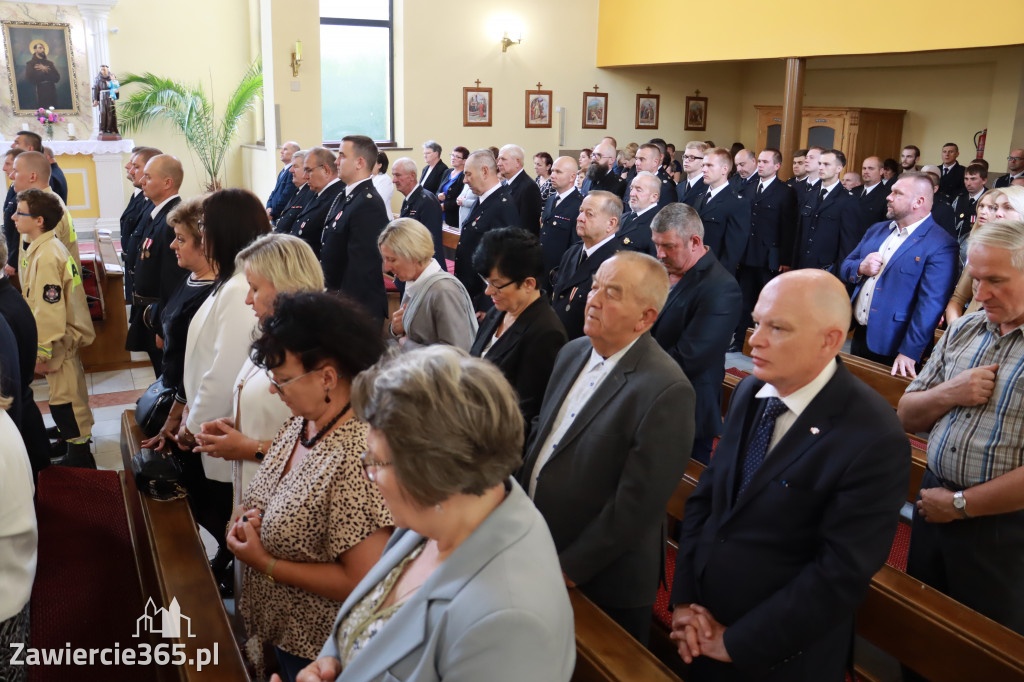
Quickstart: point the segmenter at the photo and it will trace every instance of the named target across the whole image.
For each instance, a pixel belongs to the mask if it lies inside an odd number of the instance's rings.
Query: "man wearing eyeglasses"
[[[1007,174],[1002,176],[996,180],[994,187],[999,188],[1010,186],[1013,180],[1019,178],[1024,178],[1024,149],[1017,148],[1011,151],[1007,159]]]
[[[581,191],[585,196],[591,191],[596,190],[607,191],[622,197],[625,181],[612,171],[616,156],[616,150],[609,142],[603,141],[595,148],[591,158],[591,164],[587,171],[587,177]]]
[[[705,192],[706,185],[703,179],[703,161],[708,145],[702,141],[692,141],[687,143],[683,156],[683,169],[686,176],[685,180],[677,185],[676,190],[678,201],[694,207]]]
[[[313,147],[303,159],[303,175],[307,185],[314,196],[294,219],[291,234],[300,237],[310,245],[318,257],[320,256],[322,234],[330,207],[337,197],[346,187],[337,176],[336,158],[333,152],[323,147]]]

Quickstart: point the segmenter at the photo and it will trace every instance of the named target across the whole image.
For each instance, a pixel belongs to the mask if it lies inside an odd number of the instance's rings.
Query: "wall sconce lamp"
[[[508,31],[505,31],[501,40],[502,50],[504,54],[509,46],[521,44],[522,40],[522,33],[516,34],[514,38],[510,37]]]
[[[294,49],[291,55],[291,64],[294,77],[298,77],[300,68],[302,61],[301,49],[302,47],[301,41],[295,41]]]

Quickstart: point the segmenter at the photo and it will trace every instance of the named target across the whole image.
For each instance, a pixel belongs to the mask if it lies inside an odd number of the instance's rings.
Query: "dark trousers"
[[[711,455],[714,445],[714,438],[695,438],[691,454],[692,459],[706,465],[710,464]]]
[[[895,361],[896,355],[889,356],[876,353],[872,351],[868,348],[866,337],[866,326],[860,324],[855,322],[854,331],[854,335],[851,344],[851,353],[857,356],[868,360],[873,361],[891,368]]]
[[[299,656],[294,655],[275,646],[274,652],[280,667],[279,674],[284,682],[294,682],[301,671],[306,667],[310,665],[313,661]]]
[[[969,607],[1019,633],[1024,635],[1024,511],[958,520],[945,524],[929,523],[920,518],[915,508],[908,561],[907,573]],[[921,488],[941,487],[941,483],[931,471],[926,471]]]
[[[741,265],[737,269],[736,277],[742,293],[742,310],[738,326],[735,331],[734,343],[742,346],[745,339],[746,330],[753,326],[752,317],[752,311],[756,304],[762,289],[777,273],[774,273],[766,267]]]
[[[640,607],[617,608],[598,605],[602,610],[639,642],[646,647],[649,641],[653,604]]]

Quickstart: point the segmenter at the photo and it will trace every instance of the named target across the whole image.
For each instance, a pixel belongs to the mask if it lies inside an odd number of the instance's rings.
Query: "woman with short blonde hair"
[[[398,218],[387,225],[377,239],[385,272],[406,283],[401,308],[392,315],[390,333],[404,350],[420,346],[441,343],[469,350],[477,331],[477,322],[471,298],[461,282],[443,269],[434,258],[434,246],[430,232],[419,222],[411,218]]]

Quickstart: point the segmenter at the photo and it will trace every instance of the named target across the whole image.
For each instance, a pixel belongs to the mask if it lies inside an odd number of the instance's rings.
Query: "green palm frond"
[[[171,123],[185,138],[188,148],[195,154],[207,175],[208,188],[220,187],[220,176],[225,159],[244,115],[255,108],[256,102],[262,98],[263,83],[261,58],[257,58],[249,67],[227,103],[223,118],[218,122],[215,109],[200,84],[185,84],[149,73],[127,75],[121,82],[122,88],[131,85],[139,85],[138,89],[118,101],[118,116],[122,129],[129,135],[162,120]]]

